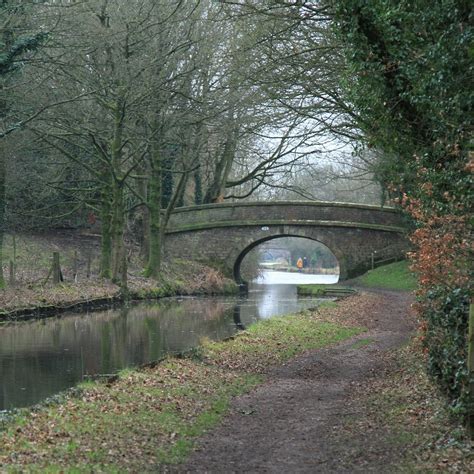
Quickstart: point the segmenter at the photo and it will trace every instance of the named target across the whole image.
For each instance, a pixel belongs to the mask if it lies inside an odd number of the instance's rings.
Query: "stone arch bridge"
[[[365,205],[340,203],[301,201],[283,202],[252,202],[224,203],[178,208],[171,215],[165,237],[165,253],[176,258],[184,258],[202,262],[220,269],[228,276],[233,277],[241,284],[240,265],[246,254],[256,246],[266,241],[280,237],[302,237],[320,242],[329,248],[338,260],[340,268],[340,279],[346,279],[359,275],[370,268],[373,256],[378,260],[394,258],[402,258],[409,247],[403,217],[396,209]]]

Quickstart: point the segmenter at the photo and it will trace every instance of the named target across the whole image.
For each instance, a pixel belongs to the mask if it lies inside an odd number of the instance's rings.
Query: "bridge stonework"
[[[402,215],[393,208],[382,208],[373,206],[339,203],[297,201],[295,202],[255,202],[214,204],[180,208],[176,209],[171,216],[165,238],[165,253],[174,257],[199,261],[220,269],[228,276],[234,277],[237,282],[241,282],[240,265],[246,254],[254,247],[266,241],[280,237],[302,237],[318,241],[327,246],[334,254],[338,260],[340,268],[340,279],[347,279],[359,275],[370,268],[372,256],[377,260],[403,257],[409,247]]]

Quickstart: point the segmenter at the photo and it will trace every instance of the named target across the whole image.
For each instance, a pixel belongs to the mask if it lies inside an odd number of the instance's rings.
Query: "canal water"
[[[135,366],[158,359],[169,353],[176,353],[198,346],[203,337],[217,340],[225,338],[256,321],[317,306],[322,300],[309,297],[297,297],[295,284],[308,283],[333,283],[337,281],[337,276],[296,274],[266,271],[255,283],[251,283],[247,297],[202,297],[170,298],[127,305],[121,308],[89,313],[69,313],[58,317],[31,321],[6,323],[0,327],[0,410],[29,406],[72,386],[83,380],[86,375],[111,374],[123,368]]]

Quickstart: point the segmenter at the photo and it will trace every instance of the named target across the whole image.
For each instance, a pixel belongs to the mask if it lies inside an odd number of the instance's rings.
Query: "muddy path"
[[[410,314],[411,297],[406,293],[379,290],[351,299],[341,304],[341,318],[368,328],[367,332],[336,346],[307,353],[292,360],[284,366],[272,369],[266,382],[250,393],[235,399],[228,414],[221,425],[201,438],[186,465],[171,470],[175,472],[247,472],[303,473],[328,472],[389,472],[399,459],[403,446],[390,444],[390,433],[371,427],[370,436],[356,426],[358,418],[364,419],[369,407],[350,397],[354,389],[373,377],[381,377],[391,369],[385,365],[383,354],[404,344],[413,330],[414,321]]]

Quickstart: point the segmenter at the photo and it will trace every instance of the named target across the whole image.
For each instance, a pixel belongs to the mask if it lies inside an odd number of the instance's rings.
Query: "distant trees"
[[[339,167],[308,167],[315,152],[326,153],[331,132],[350,140],[357,135],[353,112],[342,99],[337,79],[344,64],[340,48],[331,30],[326,7],[300,3],[217,2],[211,1],[92,0],[85,2],[60,1],[21,3],[32,7],[41,30],[49,32],[46,43],[28,66],[29,81],[18,83],[18,117],[25,117],[28,127],[19,138],[9,140],[8,147],[17,158],[17,169],[11,169],[10,216],[30,216],[29,222],[81,222],[91,213],[101,218],[101,275],[116,281],[123,270],[126,238],[141,243],[146,275],[157,277],[160,271],[163,238],[170,212],[179,205],[219,202],[225,199],[245,199],[265,190],[305,189],[304,197],[318,196],[310,191],[316,176],[332,180],[339,172]],[[14,184],[24,181],[29,174],[33,199],[21,195]],[[295,175],[301,176],[301,182],[294,182]],[[14,10],[16,22],[22,17]],[[30,39],[40,41],[41,34]]]
[[[45,165],[42,177],[52,199],[46,206],[37,203],[37,214],[69,216],[92,213],[100,216],[102,240],[101,275],[117,280],[124,260],[124,235],[133,229],[133,236],[141,242],[147,275],[156,277],[160,270],[163,237],[169,215],[176,205],[216,202],[229,198],[246,198],[263,186],[269,186],[282,173],[291,173],[310,151],[308,138],[326,132],[327,124],[309,133],[305,114],[291,112],[291,105],[304,100],[296,94],[291,70],[294,65],[281,61],[290,51],[290,38],[297,30],[291,18],[261,15],[258,20],[240,14],[240,6],[220,4],[207,0],[175,3],[146,0],[93,0],[86,2],[40,2],[34,7],[41,17],[43,29],[52,31],[44,48],[28,70],[37,85],[33,91],[26,83],[21,88],[24,100],[43,112],[28,128],[25,137],[29,145],[21,155],[25,165],[31,159],[31,169],[38,170],[38,160]],[[302,47],[309,31],[307,27],[296,40]],[[328,109],[320,105],[320,123],[324,124]],[[312,71],[330,62],[326,56]]]
[[[31,1],[3,0],[0,4],[0,287],[4,286],[2,250],[5,225],[7,155],[6,151],[5,138],[33,118],[37,114],[20,109],[13,99],[15,95],[15,88],[22,79],[22,70],[27,55],[38,48],[46,36],[45,32],[32,29],[32,19],[29,11],[35,4]]]
[[[344,92],[343,81],[347,67],[343,46],[332,27],[332,10],[327,2],[298,1],[297,2],[282,1],[273,2],[229,1],[236,15],[257,19],[259,23],[272,25],[261,35],[258,45],[259,60],[252,70],[252,76],[265,93],[267,107],[282,120],[273,119],[273,126],[267,126],[243,163],[233,169],[241,176],[228,181],[228,196],[234,198],[252,196],[263,198],[281,198],[332,199],[376,203],[387,202],[386,184],[380,171],[380,155],[362,146],[362,122],[359,110],[353,107]],[[346,193],[349,181],[358,192]],[[377,186],[381,191],[376,195]]]
[[[334,152],[330,157],[325,157],[318,160],[319,155],[315,158],[301,160],[290,170],[284,169],[281,173],[275,172],[268,180],[268,185],[252,195],[252,199],[263,200],[315,200],[339,202],[349,202],[373,205],[381,205],[386,204],[386,196],[382,187],[374,178],[371,168],[372,162],[376,160],[376,156],[362,160],[347,151]]]
[[[168,180],[176,173],[187,178],[193,143],[194,118],[184,115],[186,101],[195,108],[191,87],[196,66],[193,49],[197,46],[192,36],[200,10],[192,3],[172,5],[168,2],[152,2],[144,0],[111,3],[99,0],[78,5],[74,10],[62,11],[60,19],[64,34],[59,34],[55,46],[44,53],[55,66],[55,75],[46,86],[45,96],[52,90],[63,97],[76,98],[73,106],[58,107],[43,116],[32,130],[51,152],[67,157],[74,166],[83,169],[88,176],[76,195],[79,203],[96,211],[101,217],[102,246],[101,275],[117,280],[124,260],[124,235],[127,218],[137,208],[143,211],[145,227],[141,230],[148,237],[141,239],[147,247],[149,273],[156,276],[159,266],[160,243],[166,217],[181,195],[183,186],[162,186],[165,176]],[[162,216],[160,210],[163,202],[172,207]],[[65,33],[73,30],[76,35],[70,36]]]

